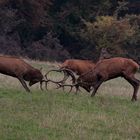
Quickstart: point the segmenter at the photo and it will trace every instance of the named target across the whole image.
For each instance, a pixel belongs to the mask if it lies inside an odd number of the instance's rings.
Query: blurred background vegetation
[[[114,0],[47,0],[0,0],[0,54],[21,56],[33,59],[39,60],[58,61],[62,61],[68,58],[91,59],[97,61],[100,57],[100,52],[106,52],[111,56],[120,56],[132,58],[140,63],[140,14],[140,4],[139,0],[120,0],[122,1]]]

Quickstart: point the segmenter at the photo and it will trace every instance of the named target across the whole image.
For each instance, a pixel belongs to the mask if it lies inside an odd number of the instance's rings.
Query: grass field
[[[131,86],[124,80],[120,78],[104,83],[99,90],[96,96],[93,98],[90,97],[90,94],[84,91],[76,95],[73,93],[69,94],[60,90],[55,90],[51,86],[49,91],[43,91],[39,90],[39,86],[37,85],[31,88],[32,93],[26,93],[20,83],[15,79],[4,75],[0,75],[0,140],[140,140],[140,92],[139,90],[138,101],[136,102],[131,102],[131,98],[133,90]],[[43,70],[44,74],[48,69],[55,67],[50,64],[35,62],[31,62],[34,66],[39,68],[43,66]],[[60,78],[60,74],[54,73],[51,78]],[[140,79],[140,75],[137,74],[138,79]]]

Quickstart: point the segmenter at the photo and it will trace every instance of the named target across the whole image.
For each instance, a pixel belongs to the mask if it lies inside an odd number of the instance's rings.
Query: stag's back
[[[30,68],[32,68],[31,66],[24,61],[20,59],[15,57],[1,56],[0,57],[0,73],[5,74],[12,76],[15,76],[25,72]]]
[[[70,60],[66,60],[62,65],[61,68],[66,68],[71,70],[75,72],[79,75],[83,74],[83,73],[87,72],[95,66],[95,65],[92,61],[88,60],[84,60],[74,59],[68,59]]]
[[[134,73],[139,69],[139,65],[134,61],[131,59],[119,57],[114,57],[116,58],[106,59],[102,60],[97,63],[95,67],[95,72],[98,72],[107,73],[111,75],[111,74],[113,75],[118,74],[116,75],[123,73],[121,72],[131,73],[133,72]]]

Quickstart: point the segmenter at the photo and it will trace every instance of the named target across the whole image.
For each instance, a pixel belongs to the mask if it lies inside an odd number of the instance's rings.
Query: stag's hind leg
[[[134,87],[134,91],[132,99],[132,101],[136,101],[137,99],[137,95],[139,88],[139,83],[137,83]]]
[[[137,99],[137,94],[139,89],[140,81],[133,76],[125,76],[124,78],[133,86],[134,90],[133,95],[131,100],[134,101],[138,100]]]

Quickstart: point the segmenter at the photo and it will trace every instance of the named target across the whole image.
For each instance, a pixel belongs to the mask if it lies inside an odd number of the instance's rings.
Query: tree
[[[121,19],[119,20],[114,17],[110,16],[99,16],[101,17],[97,17],[96,22],[85,22],[86,27],[81,32],[81,36],[85,39],[94,44],[94,43],[96,44],[96,48],[99,50],[103,48],[107,48],[115,55],[119,55],[123,54],[123,47],[125,43],[129,40],[133,38],[137,30],[137,26],[134,26],[130,24],[129,19],[125,18],[126,19]]]

